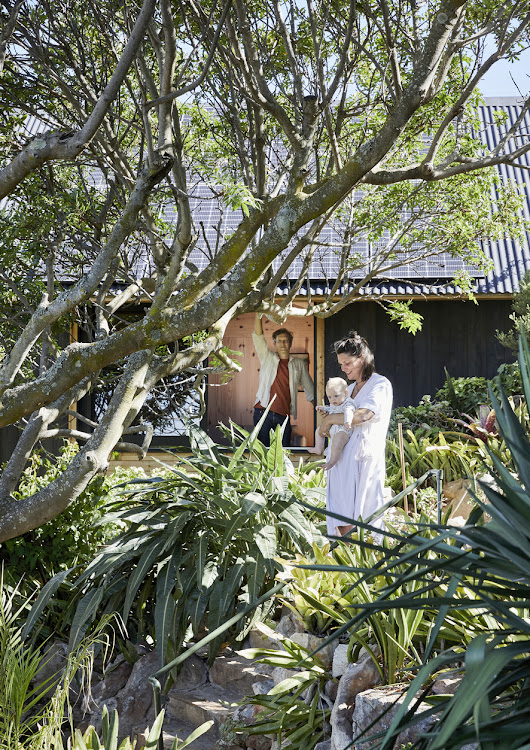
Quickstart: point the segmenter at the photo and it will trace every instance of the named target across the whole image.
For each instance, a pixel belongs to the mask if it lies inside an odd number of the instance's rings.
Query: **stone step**
[[[250,696],[254,695],[253,684],[257,682],[261,682],[269,680],[273,669],[267,665],[256,664],[233,651],[227,651],[216,658],[210,670],[210,679],[214,684],[222,686],[229,686],[231,690],[235,691],[245,696]]]
[[[178,722],[184,722],[196,727],[209,720],[213,720],[214,724],[206,736],[213,736],[217,739],[219,735],[219,728],[234,713],[236,706],[231,704],[237,703],[244,698],[241,694],[225,687],[210,684],[195,688],[193,691],[180,691],[173,689],[168,692],[166,707],[168,715]]]

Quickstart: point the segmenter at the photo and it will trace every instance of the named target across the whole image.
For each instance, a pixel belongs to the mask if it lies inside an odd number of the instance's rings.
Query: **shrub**
[[[447,401],[452,410],[458,415],[462,413],[473,414],[481,404],[489,403],[490,399],[488,389],[488,382],[486,378],[482,377],[466,377],[452,378],[446,370],[446,381],[443,387],[435,394],[435,401]]]
[[[0,561],[8,562],[9,575],[16,582],[23,576],[32,578],[36,585],[41,585],[59,572],[78,565],[84,566],[92,559],[102,544],[106,543],[118,530],[114,523],[100,523],[106,511],[106,505],[113,496],[113,487],[119,483],[138,476],[145,476],[143,469],[118,469],[109,475],[95,477],[83,493],[58,516],[48,523],[19,537],[7,541],[0,545]],[[51,462],[44,454],[33,454],[29,467],[25,470],[15,497],[25,497],[46,486],[62,472],[78,449],[76,444],[65,442],[55,463]]]
[[[421,429],[424,435],[427,432],[435,432],[452,429],[452,425],[449,418],[454,417],[454,411],[450,406],[448,401],[432,401],[430,395],[424,395],[417,406],[397,407],[392,412],[389,426],[388,437],[396,441],[398,437],[398,424],[401,423],[403,431],[411,430],[414,432]]]

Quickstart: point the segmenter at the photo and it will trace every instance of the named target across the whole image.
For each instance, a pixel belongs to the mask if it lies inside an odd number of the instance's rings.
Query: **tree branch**
[[[75,133],[67,133],[53,132],[40,135],[33,139],[15,158],[12,162],[0,171],[0,198],[5,197],[29,174],[47,161],[60,159],[72,160],[82,152],[94,137],[115,99],[140,46],[148,24],[154,12],[157,0],[144,0],[139,16],[109,82],[99,97],[84,126]]]

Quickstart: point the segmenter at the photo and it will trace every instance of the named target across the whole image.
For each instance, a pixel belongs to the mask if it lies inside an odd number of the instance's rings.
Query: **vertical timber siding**
[[[515,361],[513,354],[499,343],[494,335],[496,330],[507,330],[510,326],[511,301],[502,299],[479,300],[479,305],[463,300],[437,300],[412,303],[412,309],[424,317],[422,330],[414,336],[400,329],[377,303],[364,301],[352,304],[326,321],[325,347],[325,378],[340,374],[333,351],[333,342],[343,337],[352,329],[363,335],[374,352],[377,371],[390,379],[394,388],[394,406],[417,405],[423,394],[434,394],[445,382],[444,366],[453,377],[481,376],[492,379],[501,363]]]

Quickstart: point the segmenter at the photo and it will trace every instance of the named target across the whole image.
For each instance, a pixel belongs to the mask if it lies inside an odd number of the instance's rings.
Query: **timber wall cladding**
[[[242,357],[235,358],[243,368],[227,384],[221,384],[221,377],[211,376],[208,383],[207,432],[215,440],[221,440],[221,433],[218,427],[218,423],[229,424],[229,419],[247,429],[251,428],[253,421],[253,410],[259,379],[260,364],[252,341],[255,319],[255,314],[246,314],[232,320],[228,326],[223,342],[230,350],[242,352]],[[284,327],[291,331],[294,337],[291,352],[295,354],[309,354],[309,373],[315,381],[314,330],[314,320],[310,318],[288,318],[282,327],[264,318],[263,323],[264,332],[269,348],[273,349],[272,332],[279,328]],[[303,391],[298,393],[298,416],[296,420],[292,419],[294,442],[301,446],[312,446],[314,442],[314,404],[308,402]]]
[[[333,350],[333,342],[345,336],[353,329],[366,338],[374,353],[377,371],[390,379],[394,389],[394,406],[417,405],[424,394],[434,395],[445,383],[444,366],[452,377],[480,376],[490,378],[495,376],[500,365],[505,362],[513,362],[515,358],[511,351],[501,345],[495,337],[496,330],[506,331],[510,326],[511,301],[502,299],[483,299],[476,305],[470,301],[452,300],[414,301],[411,308],[424,317],[422,330],[414,336],[398,328],[376,302],[354,303],[330,318],[326,319],[325,350],[325,379],[340,374]]]

